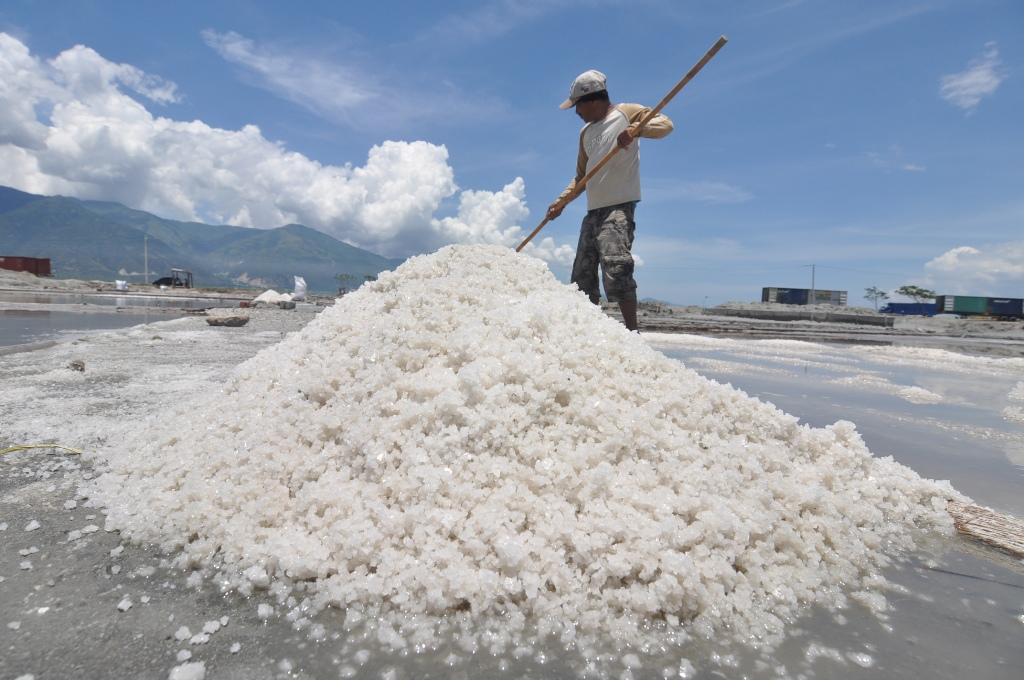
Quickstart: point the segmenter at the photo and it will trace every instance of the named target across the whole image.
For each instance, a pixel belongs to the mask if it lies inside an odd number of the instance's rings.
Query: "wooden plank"
[[[961,535],[1006,552],[1020,558],[1024,558],[1024,522],[1009,515],[1002,514],[981,506],[969,505],[951,501],[947,506],[947,510],[953,518],[956,529]]]

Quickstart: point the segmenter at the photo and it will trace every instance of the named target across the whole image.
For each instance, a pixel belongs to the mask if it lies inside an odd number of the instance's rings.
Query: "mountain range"
[[[141,284],[144,277],[144,240],[147,235],[149,280],[168,275],[172,266],[193,271],[196,285],[292,289],[294,274],[304,277],[311,291],[335,291],[339,285],[338,275],[347,275],[347,288],[359,284],[364,278],[395,267],[403,260],[387,258],[343,242],[321,232],[296,223],[270,229],[260,229],[170,220],[117,203],[56,196],[42,196],[0,186],[0,255],[50,258],[54,277],[109,280],[122,279]]]

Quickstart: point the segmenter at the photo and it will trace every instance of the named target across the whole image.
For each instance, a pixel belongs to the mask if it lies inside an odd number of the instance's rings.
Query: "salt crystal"
[[[29,532],[34,531],[40,528],[41,524],[36,520],[31,520],[24,528],[24,532]]]
[[[29,560],[24,560],[19,563],[19,568],[22,570],[32,570],[33,568],[32,562]]]
[[[213,634],[217,632],[221,627],[219,621],[206,621],[203,626],[203,632],[209,634]]]
[[[94,524],[90,524],[82,527],[81,532],[84,534],[88,534],[93,533],[99,531],[99,526]]]
[[[198,633],[190,637],[189,644],[193,645],[197,645],[206,644],[210,638],[209,634],[205,633]]]
[[[110,551],[109,554],[112,557],[116,557],[120,555],[124,550],[124,545],[120,545]]]
[[[126,596],[117,604],[117,609],[123,612],[129,610],[133,605],[130,597]]]
[[[21,624],[20,621],[12,621],[7,624],[8,628],[12,630],[16,630],[20,629]]]
[[[190,638],[192,634],[189,629],[189,628],[185,626],[180,626],[174,634],[174,638],[179,641],[183,641]]]
[[[241,649],[241,644],[238,642],[234,642],[230,647],[229,649],[230,653],[235,654],[237,654]]]
[[[0,524],[0,531],[6,531],[8,527],[9,526],[7,522],[3,522],[1,523]]]
[[[37,546],[33,546],[25,549],[21,549],[18,551],[20,556],[26,556],[37,553],[39,550]]]
[[[220,617],[219,622],[222,627],[227,626],[229,622],[229,617],[225,615],[225,616]]]
[[[147,595],[144,595],[140,597],[140,601],[144,604],[148,604],[149,603],[151,598]]]
[[[874,659],[870,654],[864,653],[848,652],[846,655],[849,659],[859,666],[866,668],[871,668],[874,664]]]
[[[188,649],[183,649],[178,651],[176,655],[176,659],[179,663],[187,661],[192,658],[192,654]]]
[[[271,617],[274,613],[274,609],[272,606],[265,603],[258,604],[257,612],[257,616],[262,619],[267,619]]]
[[[172,668],[167,680],[205,680],[206,671],[204,662],[190,662],[179,665]]]
[[[69,510],[73,509],[77,507],[77,501],[73,500],[68,500],[64,502],[63,507],[68,510]]]

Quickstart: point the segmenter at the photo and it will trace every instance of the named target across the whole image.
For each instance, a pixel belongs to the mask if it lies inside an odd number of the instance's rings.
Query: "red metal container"
[[[0,268],[16,271],[23,271],[31,273],[37,276],[51,276],[51,264],[49,258],[39,258],[15,256],[0,256]]]

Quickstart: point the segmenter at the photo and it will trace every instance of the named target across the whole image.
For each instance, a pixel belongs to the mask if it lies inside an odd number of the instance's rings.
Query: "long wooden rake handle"
[[[715,43],[704,55],[645,117],[636,128],[634,135],[638,136],[646,126],[701,70],[727,42],[727,38],[721,35]],[[566,205],[580,195],[589,180],[605,166],[622,148],[616,144],[575,186],[573,193],[565,200]],[[515,250],[519,252],[533,239],[550,220],[546,217]]]

